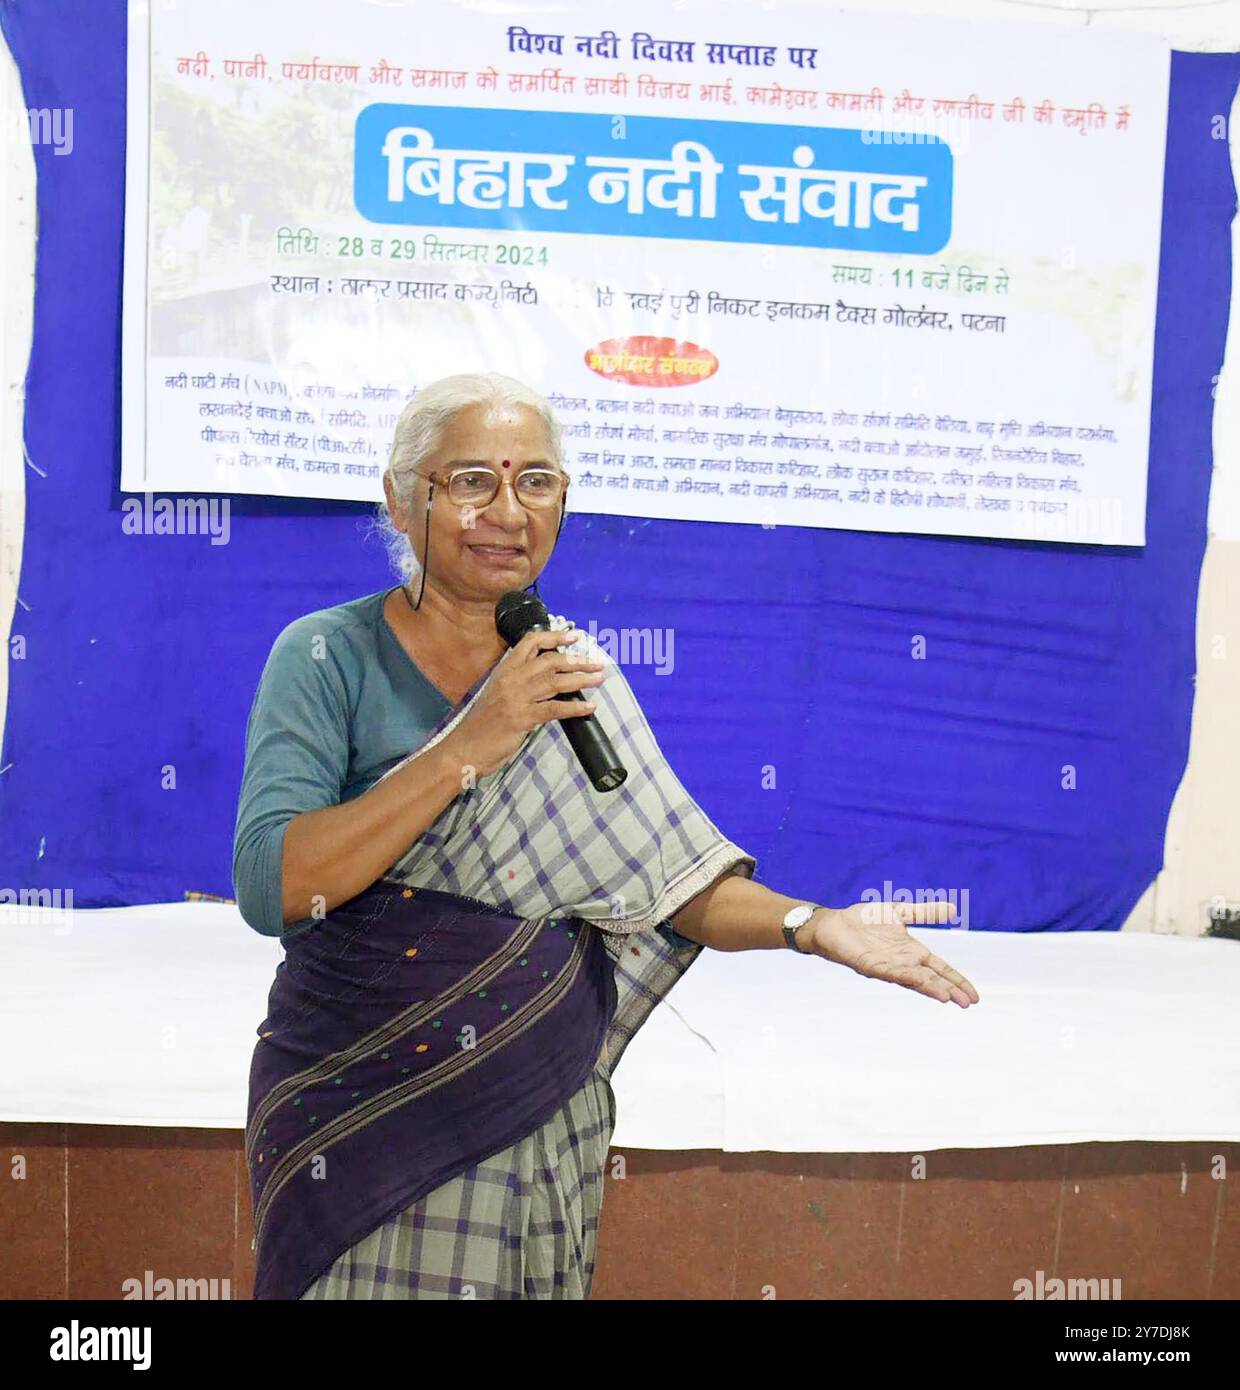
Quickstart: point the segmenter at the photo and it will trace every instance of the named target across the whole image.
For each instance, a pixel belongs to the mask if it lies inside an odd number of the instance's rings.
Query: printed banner
[[[1169,61],[1167,46],[1145,36],[1017,25],[728,5],[690,13],[638,2],[613,30],[581,3],[503,13],[474,4],[277,0],[250,7],[161,0],[130,8],[122,487],[131,492],[246,493],[377,501],[397,414],[421,385],[452,371],[503,370],[548,395],[564,427],[571,510],[635,516],[1138,545],[1143,543]]]

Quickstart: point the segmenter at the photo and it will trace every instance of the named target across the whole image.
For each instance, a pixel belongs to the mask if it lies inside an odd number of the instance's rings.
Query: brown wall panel
[[[1240,1145],[1117,1143],[932,1152],[916,1155],[611,1151],[593,1296],[599,1299],[1011,1299],[1019,1277],[1119,1279],[1123,1298],[1240,1298],[1240,1197],[1230,1197]],[[251,1297],[254,1271],[250,1197],[241,1135],[237,1131],[5,1124],[0,1125],[3,1195],[0,1205],[0,1298],[120,1298],[125,1278],[212,1279],[234,1299]],[[26,1178],[14,1179],[13,1155],[25,1157]]]

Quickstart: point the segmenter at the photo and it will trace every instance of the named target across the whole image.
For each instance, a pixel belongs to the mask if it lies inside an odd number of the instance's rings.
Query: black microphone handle
[[[566,718],[559,721],[582,767],[597,791],[608,791],[618,788],[627,778],[627,772],[594,714]],[[550,617],[540,596],[516,589],[501,596],[496,605],[496,627],[511,648],[530,630],[550,630]],[[587,697],[580,691],[558,693],[554,699],[585,701]]]
[[[559,721],[583,768],[596,790],[606,791],[618,788],[627,779],[627,770],[619,760],[611,743],[594,715],[574,716]],[[586,701],[586,696],[580,691],[559,693],[555,699]]]

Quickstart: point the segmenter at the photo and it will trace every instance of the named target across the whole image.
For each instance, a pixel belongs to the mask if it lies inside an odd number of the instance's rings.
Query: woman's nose
[[[514,480],[504,477],[501,481],[497,494],[487,509],[495,520],[511,524],[523,524],[526,513],[515,492]]]

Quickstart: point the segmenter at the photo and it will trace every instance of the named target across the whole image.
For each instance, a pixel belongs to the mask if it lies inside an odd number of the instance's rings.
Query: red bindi
[[[510,461],[506,459],[502,461],[502,466],[507,469],[510,465]]]

